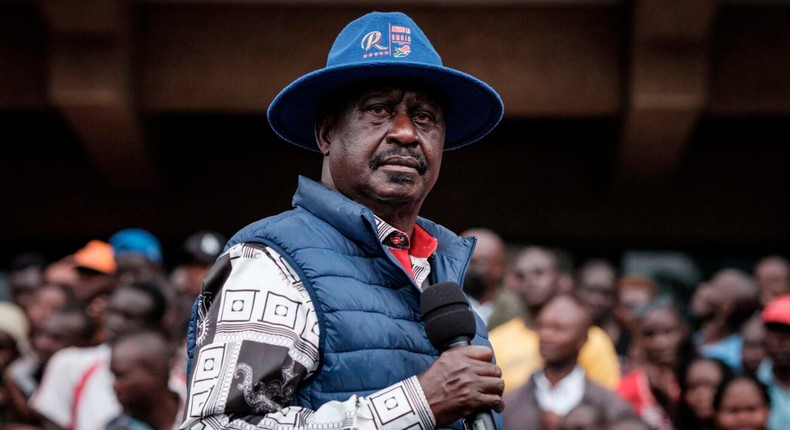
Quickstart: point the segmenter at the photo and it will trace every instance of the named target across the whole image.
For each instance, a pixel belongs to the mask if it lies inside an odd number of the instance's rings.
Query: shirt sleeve
[[[275,250],[259,244],[238,244],[223,254],[206,277],[199,301],[195,356],[192,363],[185,416],[181,429],[321,429],[336,428],[379,429],[434,428],[435,420],[416,376],[397,383],[367,397],[352,395],[346,400],[329,402],[314,410],[292,405],[300,383],[318,370],[320,329],[314,306],[309,295],[297,274]],[[398,415],[389,414],[393,402],[410,405],[404,413],[401,407]]]
[[[579,355],[578,361],[579,365],[583,368],[589,379],[611,390],[615,390],[620,382],[620,370],[619,363],[613,343],[606,333],[599,327],[593,325],[588,332],[588,340],[582,348]]]

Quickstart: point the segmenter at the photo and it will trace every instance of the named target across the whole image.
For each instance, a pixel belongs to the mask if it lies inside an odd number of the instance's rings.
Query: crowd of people
[[[565,254],[546,247],[508,245],[493,231],[478,227],[462,232],[478,240],[463,286],[471,305],[488,327],[492,345],[505,382],[504,428],[555,429],[790,429],[790,263],[780,255],[761,258],[751,274],[725,267],[697,287],[689,304],[679,301],[676,292],[645,275],[620,272],[615,264],[602,259],[587,260],[574,269],[561,261]],[[4,373],[0,390],[0,420],[5,428],[28,429],[176,429],[182,422],[187,379],[186,337],[193,301],[200,291],[202,281],[223,249],[225,238],[216,232],[198,232],[185,240],[179,264],[167,268],[157,238],[143,229],[124,229],[106,241],[92,240],[73,254],[49,263],[37,254],[18,255],[3,271],[9,300],[0,302],[0,366]]]
[[[684,303],[677,289],[639,273],[622,273],[613,263],[594,258],[569,271],[560,252],[544,247],[530,246],[516,251],[508,265],[504,241],[492,231],[476,229],[479,244],[474,254],[468,275],[474,287],[471,303],[489,318],[490,339],[505,381],[505,428],[581,429],[638,428],[659,430],[682,429],[729,429],[744,428],[776,430],[790,428],[790,379],[786,373],[790,360],[790,263],[782,256],[767,256],[759,260],[750,274],[734,268],[721,268],[694,288],[690,303]],[[502,323],[505,302],[523,302],[523,312]]]
[[[92,240],[72,254],[49,262],[37,252],[17,255],[4,270],[3,285],[10,300],[0,302],[0,368],[3,374],[0,389],[0,428],[107,429],[177,428],[182,419],[186,379],[185,339],[192,304],[200,289],[202,281],[227,240],[219,233],[208,231],[197,232],[186,239],[174,266],[166,266],[158,238],[146,230],[134,228],[119,231],[106,240]]]

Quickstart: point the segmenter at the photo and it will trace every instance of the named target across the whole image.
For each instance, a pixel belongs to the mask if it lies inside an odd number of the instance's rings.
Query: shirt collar
[[[549,390],[566,389],[577,390],[580,386],[583,390],[585,379],[585,373],[579,366],[575,366],[573,370],[561,380],[553,387],[543,371],[537,372],[535,376],[535,382],[540,390]]]
[[[376,215],[375,218],[378,237],[382,244],[392,249],[409,250],[410,255],[420,258],[428,258],[435,252],[438,246],[438,240],[432,236],[420,226],[415,223],[413,235],[411,239],[403,232],[387,223]]]

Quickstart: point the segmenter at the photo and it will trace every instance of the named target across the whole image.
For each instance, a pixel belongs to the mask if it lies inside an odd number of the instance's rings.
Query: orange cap
[[[110,275],[116,271],[116,264],[112,247],[107,243],[97,240],[92,240],[83,248],[78,251],[74,254],[74,259],[76,266],[90,269]]]

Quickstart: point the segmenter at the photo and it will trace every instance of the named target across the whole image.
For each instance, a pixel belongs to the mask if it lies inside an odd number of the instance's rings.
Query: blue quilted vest
[[[300,275],[316,307],[320,328],[321,368],[299,389],[294,405],[315,409],[332,400],[345,401],[352,394],[365,396],[424,371],[440,355],[427,338],[419,310],[420,293],[412,278],[378,239],[373,212],[319,183],[300,176],[293,210],[255,222],[238,232],[227,244],[226,249],[238,243],[261,243],[278,248]],[[474,246],[474,239],[458,237],[448,230],[421,217],[417,223],[438,240],[438,248],[431,260],[432,269],[430,282],[453,281],[461,284]],[[471,343],[490,347],[484,323],[477,316],[477,334]],[[460,419],[451,428],[463,428]]]

